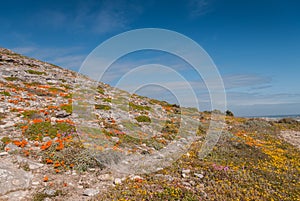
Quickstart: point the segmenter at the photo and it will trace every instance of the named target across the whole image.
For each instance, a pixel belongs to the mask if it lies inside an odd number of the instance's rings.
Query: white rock
[[[113,181],[114,179],[112,175],[108,174],[102,174],[104,175],[99,175],[98,178],[100,181]]]
[[[2,152],[1,151],[0,156],[3,156],[8,155],[8,152]]]
[[[122,180],[119,178],[115,178],[114,180],[114,184],[116,184],[117,185],[122,183]]]
[[[47,142],[51,140],[52,139],[48,136],[44,137],[43,137],[42,141],[43,139],[43,142]]]
[[[90,188],[88,188],[84,190],[83,195],[88,196],[94,196],[98,194],[99,192],[99,190]]]
[[[201,179],[205,176],[203,174],[195,173],[194,174],[195,176]]]
[[[182,173],[189,174],[191,172],[190,169],[184,169],[183,168]]]

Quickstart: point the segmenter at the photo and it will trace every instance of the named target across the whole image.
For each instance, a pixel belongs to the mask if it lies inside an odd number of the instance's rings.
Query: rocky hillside
[[[6,49],[0,48],[0,159],[0,200],[209,200],[299,200],[300,185],[299,181],[300,171],[299,133],[300,125],[297,121],[287,119],[275,122],[258,119],[237,118],[220,113],[212,116],[210,112],[199,112],[192,108],[184,108],[164,102],[128,93],[105,84],[96,82],[76,73],[57,66],[22,56]],[[220,124],[223,129],[221,137],[211,153],[203,159],[198,157],[199,152],[205,143],[206,136],[211,120]],[[226,122],[221,121],[224,117]]]

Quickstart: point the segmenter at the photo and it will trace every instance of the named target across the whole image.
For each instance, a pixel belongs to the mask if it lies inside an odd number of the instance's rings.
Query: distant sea
[[[290,118],[294,119],[298,121],[300,121],[300,114],[297,114],[293,115],[275,115],[259,116],[248,116],[248,118],[261,118],[269,120],[278,120],[284,118]]]

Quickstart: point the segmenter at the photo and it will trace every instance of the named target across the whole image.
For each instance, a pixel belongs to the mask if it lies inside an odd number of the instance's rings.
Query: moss
[[[31,70],[26,70],[27,73],[31,74],[42,75],[46,75],[46,73],[44,72],[32,70],[30,69]]]
[[[68,105],[63,105],[60,107],[61,109],[66,111],[68,113],[72,113],[73,111],[73,109],[72,104],[66,104]]]
[[[37,192],[37,193],[33,195],[32,200],[35,201],[43,201],[47,198],[52,198],[57,196],[64,195],[63,191],[61,190],[56,190],[54,194],[55,195],[49,195],[43,192]]]
[[[6,136],[2,138],[1,141],[2,142],[5,144],[7,144],[11,142],[11,139],[8,137]]]
[[[104,110],[109,110],[112,108],[108,105],[96,104],[95,107],[95,109]]]
[[[64,90],[59,88],[54,87],[50,87],[48,90],[51,92],[64,92]]]
[[[97,92],[103,95],[104,95],[105,91],[104,88],[99,85],[97,88]]]
[[[42,137],[48,136],[51,138],[57,137],[56,136],[56,134],[59,133],[71,133],[75,131],[75,127],[74,126],[67,123],[61,122],[63,123],[57,123],[53,125],[52,126],[51,122],[38,122],[40,123],[36,123],[28,125],[28,127],[25,131],[25,136],[31,140],[38,140],[40,141],[44,138]]]
[[[16,81],[21,80],[17,77],[5,77],[4,79],[8,81]]]
[[[138,122],[151,122],[151,121],[150,117],[142,115],[143,116],[139,116],[135,118]]]
[[[151,107],[147,106],[137,105],[132,102],[129,102],[129,105],[130,109],[139,110],[143,111],[144,110],[151,110]]]
[[[102,100],[105,102],[112,102],[112,99],[110,98],[103,98]]]
[[[22,113],[24,117],[24,118],[28,119],[32,119],[34,116],[39,115],[39,112],[34,110],[28,110],[26,111],[25,111]]]
[[[5,91],[1,92],[0,93],[1,94],[3,94],[5,96],[11,96],[11,94],[9,92]]]

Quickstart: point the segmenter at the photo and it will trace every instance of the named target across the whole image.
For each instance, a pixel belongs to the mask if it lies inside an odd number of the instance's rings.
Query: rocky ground
[[[299,180],[299,139],[300,123],[289,120],[274,122],[258,119],[235,118],[218,113],[214,115],[210,112],[199,112],[192,108],[182,108],[178,106],[128,93],[91,80],[74,72],[43,62],[20,55],[6,49],[0,48],[0,196],[0,200],[232,200],[238,198],[243,201],[247,197],[251,200],[299,200],[300,185]],[[212,119],[223,129],[221,138],[210,154],[204,160],[198,157],[199,149],[206,144],[205,137]]]

